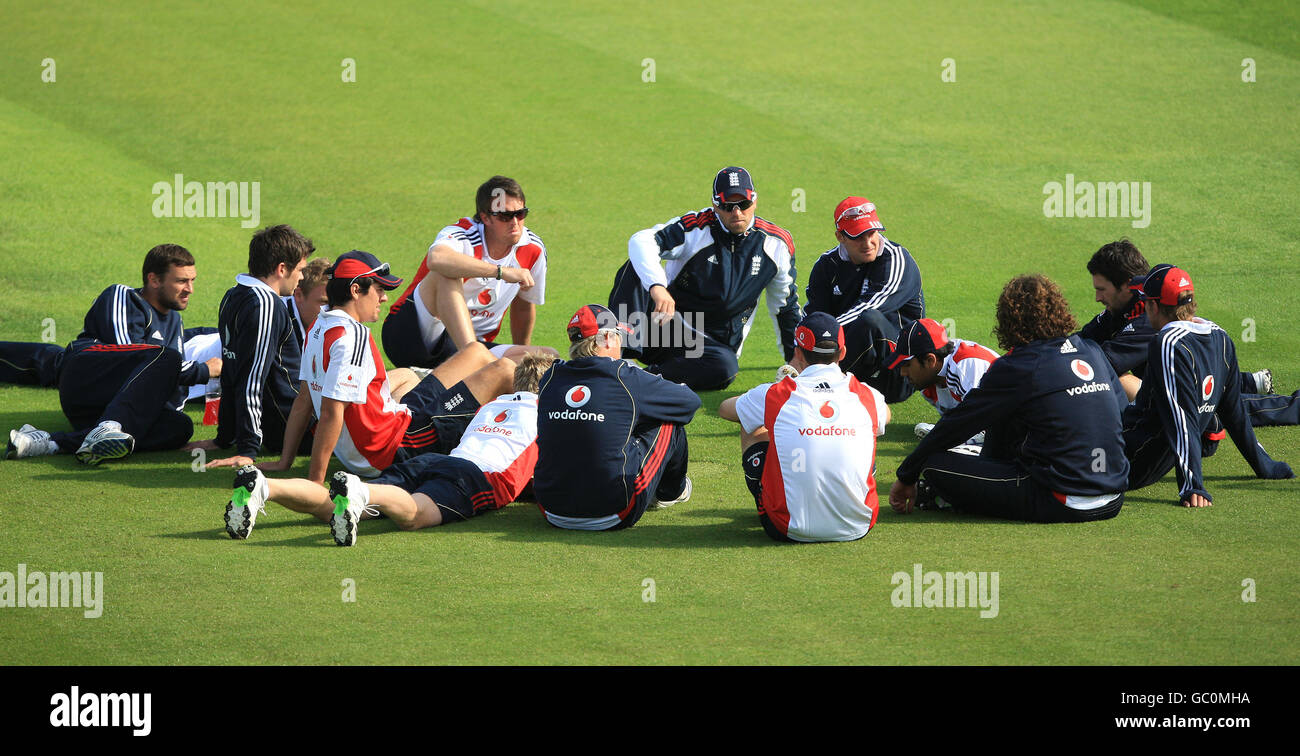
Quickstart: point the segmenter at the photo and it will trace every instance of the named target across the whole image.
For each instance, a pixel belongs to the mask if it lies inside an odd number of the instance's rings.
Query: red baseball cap
[[[606,307],[598,304],[589,304],[578,309],[568,323],[567,332],[571,343],[575,343],[583,339],[596,335],[601,329],[616,329],[628,334],[633,334],[632,329],[618,320],[616,315]]]
[[[1181,268],[1162,263],[1152,268],[1147,275],[1139,280],[1135,278],[1134,282],[1140,284],[1140,295],[1143,299],[1152,300],[1167,306],[1176,306],[1192,299],[1194,288],[1189,274]]]
[[[903,362],[918,355],[936,352],[950,342],[943,326],[933,319],[924,318],[911,323],[902,333],[891,360],[885,369],[893,369]]]
[[[869,230],[883,231],[885,228],[878,218],[875,204],[862,197],[850,196],[839,203],[835,210],[834,217],[836,228],[850,237],[857,237]]]

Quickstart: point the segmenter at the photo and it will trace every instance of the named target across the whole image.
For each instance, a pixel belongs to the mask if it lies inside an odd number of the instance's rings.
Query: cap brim
[[[399,287],[402,283],[403,279],[390,276],[382,276],[376,275],[371,277],[383,288],[387,290],[393,290]]]
[[[886,228],[881,224],[871,224],[869,223],[854,233],[851,229],[855,227],[851,224],[848,228],[840,227],[840,231],[842,232],[850,238],[857,238],[868,231],[873,230],[882,231]]]

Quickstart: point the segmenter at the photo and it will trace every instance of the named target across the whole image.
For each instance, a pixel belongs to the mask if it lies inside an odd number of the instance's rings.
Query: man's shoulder
[[[519,244],[515,249],[516,262],[523,268],[530,268],[540,259],[544,258],[546,254],[546,249],[541,237],[531,230],[525,228]]]
[[[756,216],[754,222],[753,228],[769,236],[775,237],[785,244],[792,253],[795,246],[790,232],[782,227],[763,218]]]
[[[674,220],[679,223],[687,231],[706,229],[713,225],[716,219],[716,211],[711,207],[707,207],[696,211],[684,213]]]

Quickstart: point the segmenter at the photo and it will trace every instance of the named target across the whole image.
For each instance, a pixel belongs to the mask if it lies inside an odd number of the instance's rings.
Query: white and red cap
[[[392,290],[401,285],[403,279],[390,275],[390,265],[380,261],[373,254],[359,250],[352,250],[339,256],[334,265],[325,271],[334,279],[349,279],[353,281],[360,278],[372,278],[383,289]]]
[[[601,330],[618,330],[628,334],[634,333],[628,326],[620,322],[615,314],[606,307],[598,304],[589,304],[578,309],[568,323],[567,332],[571,343],[575,343],[584,339],[595,335]]]
[[[862,197],[850,196],[839,203],[835,210],[834,217],[836,228],[850,237],[857,237],[869,230],[883,231],[885,228],[878,218],[876,207],[873,203]]]
[[[893,369],[903,362],[916,356],[936,352],[950,342],[943,326],[933,319],[923,318],[912,323],[900,334],[900,338],[891,360],[885,369]]]

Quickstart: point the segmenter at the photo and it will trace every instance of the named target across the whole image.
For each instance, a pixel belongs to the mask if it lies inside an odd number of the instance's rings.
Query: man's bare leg
[[[391,394],[394,400],[400,402],[402,397],[412,388],[419,383],[421,379],[415,372],[408,368],[395,368],[387,372]]]
[[[516,364],[510,359],[503,358],[494,361],[478,370],[471,375],[463,379],[467,387],[480,405],[484,404],[513,389]]]
[[[439,319],[445,327],[448,335],[459,349],[463,349],[468,345],[475,343],[476,339],[463,289],[464,281],[459,278],[448,278],[432,271],[421,284],[421,290],[428,293],[428,298],[422,298],[429,312]]]
[[[479,342],[474,342],[459,351],[432,371],[432,375],[438,379],[445,387],[450,387],[466,379],[472,374],[496,361],[486,346]]]
[[[380,511],[401,529],[409,531],[441,525],[443,521],[441,510],[427,495],[420,493],[412,494],[396,486],[380,484],[369,485],[369,504]]]
[[[747,433],[741,430],[741,439],[742,453],[755,444],[760,442],[769,441],[770,436],[765,426],[761,426],[752,433]]]
[[[514,361],[516,364],[529,354],[542,354],[551,356],[559,359],[560,355],[558,351],[551,347],[535,345],[513,345],[503,353],[502,357]]]
[[[269,494],[267,498],[293,511],[312,515],[326,522],[330,520],[334,506],[329,497],[328,489],[307,479],[282,479],[266,478]]]

